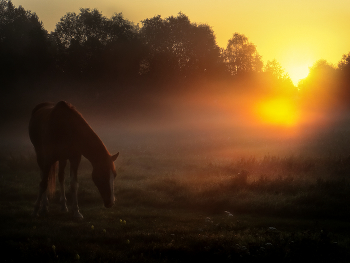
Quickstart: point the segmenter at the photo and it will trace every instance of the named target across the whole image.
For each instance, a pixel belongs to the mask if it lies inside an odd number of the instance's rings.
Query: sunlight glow
[[[292,81],[295,86],[298,86],[299,81],[307,77],[309,73],[309,66],[306,64],[302,65],[296,66],[292,66],[287,70],[290,77]]]
[[[288,74],[292,81],[295,86],[298,86],[299,81],[307,77],[309,73],[309,67],[311,67],[318,58],[315,52],[315,47],[317,47],[317,43],[314,43],[314,40],[306,38],[307,42],[304,38],[296,38],[291,40],[289,44],[282,45],[280,48],[281,49],[280,54],[281,58],[280,62],[283,67]]]
[[[275,98],[271,99],[268,99],[258,103],[256,108],[258,117],[263,123],[272,125],[288,127],[291,127],[296,125],[298,121],[298,116],[296,107],[292,101],[288,99],[284,98]]]

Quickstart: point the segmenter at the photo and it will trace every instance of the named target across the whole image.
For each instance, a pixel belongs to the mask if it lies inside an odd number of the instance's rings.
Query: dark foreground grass
[[[117,203],[112,209],[105,209],[90,176],[91,171],[88,164],[83,163],[80,172],[79,202],[85,220],[75,221],[69,213],[61,213],[57,195],[51,201],[49,214],[35,219],[30,216],[36,196],[39,178],[34,156],[1,157],[0,162],[0,230],[1,262],[21,262],[34,260],[42,262],[247,262],[350,262],[350,256],[350,202],[347,197],[350,190],[348,175],[350,165],[347,158],[310,159],[298,157],[279,158],[268,156],[259,160],[254,158],[220,162],[206,159],[188,159],[155,155],[126,155],[119,160],[116,187]]]

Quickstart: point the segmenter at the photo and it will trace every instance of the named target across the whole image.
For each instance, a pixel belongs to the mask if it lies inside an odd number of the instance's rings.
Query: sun
[[[280,59],[279,61],[285,70],[288,74],[292,81],[295,86],[298,86],[299,81],[307,77],[309,73],[309,69],[317,58],[315,55],[315,50],[314,46],[310,45],[310,43],[305,43],[304,41],[300,41],[300,39],[296,39],[287,45],[283,47],[280,52]]]
[[[305,65],[292,65],[290,66],[286,69],[292,81],[295,86],[298,86],[299,81],[307,77],[309,73],[309,65],[307,64],[303,64]]]
[[[266,99],[257,103],[256,108],[256,113],[259,119],[262,123],[277,126],[290,127],[295,126],[298,122],[298,112],[295,103],[290,99],[282,97],[277,97],[279,98],[274,98]]]

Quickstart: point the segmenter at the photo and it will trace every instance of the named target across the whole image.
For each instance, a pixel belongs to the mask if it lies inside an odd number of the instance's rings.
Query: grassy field
[[[90,164],[84,159],[79,171],[79,196],[80,210],[84,217],[81,221],[73,220],[71,213],[61,213],[57,193],[50,203],[50,211],[47,216],[32,218],[31,214],[38,190],[39,174],[34,154],[0,156],[0,225],[1,262],[29,262],[34,259],[43,262],[195,262],[301,262],[350,262],[350,176],[350,158],[318,158],[266,156],[262,158],[247,158],[231,160],[216,160],[208,158],[136,152],[123,154],[117,162],[118,176],[115,184],[117,203],[112,209],[103,208],[101,199],[92,181]]]

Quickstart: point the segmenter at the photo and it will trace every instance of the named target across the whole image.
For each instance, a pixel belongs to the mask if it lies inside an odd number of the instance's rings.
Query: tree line
[[[264,65],[255,45],[249,42],[248,38],[241,34],[235,33],[228,43],[226,49],[222,49],[217,45],[214,33],[209,25],[192,23],[184,13],[162,19],[160,15],[141,21],[141,27],[125,19],[121,13],[116,13],[110,18],[103,16],[101,11],[81,8],[79,14],[73,13],[68,13],[60,19],[53,32],[48,33],[36,14],[26,10],[20,6],[16,8],[10,0],[0,0],[0,42],[1,72],[2,78],[11,80],[14,76],[23,75],[34,76],[45,74],[53,74],[62,77],[69,77],[86,79],[105,78],[112,80],[131,79],[142,77],[153,79],[183,79],[230,76],[255,72],[263,72]],[[267,65],[266,71],[274,71],[273,75],[279,72],[274,69],[279,62],[274,61]]]
[[[96,9],[81,8],[78,14],[70,12],[61,18],[53,32],[48,33],[36,14],[21,7],[15,7],[10,0],[0,0],[0,77],[3,83],[12,83],[19,79],[34,82],[40,79],[67,81],[71,80],[94,83],[116,83],[130,86],[136,83],[146,83],[159,89],[166,83],[208,81],[212,82],[225,80],[233,84],[238,81],[245,80],[253,81],[259,88],[287,89],[297,91],[288,75],[276,60],[268,61],[265,65],[254,44],[243,34],[235,33],[228,41],[226,48],[221,48],[217,45],[214,32],[209,25],[192,23],[184,13],[164,18],[159,15],[141,21],[141,25],[136,25],[123,17],[122,13],[116,13],[109,19]],[[331,66],[325,61],[318,62],[311,68],[309,77],[302,81],[299,86],[300,94],[311,94],[317,86],[337,87],[337,94],[350,103],[350,53],[342,57],[337,67]]]

